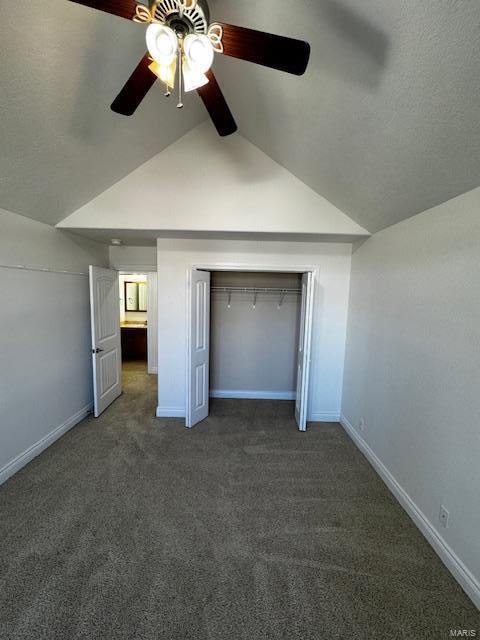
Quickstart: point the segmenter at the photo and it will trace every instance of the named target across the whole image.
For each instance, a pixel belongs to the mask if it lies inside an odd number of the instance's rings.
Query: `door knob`
[[[97,348],[96,349],[92,349],[92,353],[95,354],[97,354],[104,351],[103,349]]]

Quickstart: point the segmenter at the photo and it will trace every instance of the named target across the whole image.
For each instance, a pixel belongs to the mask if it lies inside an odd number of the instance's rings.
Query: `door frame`
[[[191,392],[190,383],[191,378],[190,374],[191,354],[190,329],[191,319],[191,306],[190,302],[191,296],[192,272],[198,270],[206,271],[255,272],[271,272],[294,273],[302,274],[307,273],[312,273],[312,284],[314,293],[318,277],[318,267],[310,265],[299,265],[259,264],[227,263],[219,262],[217,263],[195,263],[187,267],[186,278],[186,361],[185,371],[186,375],[186,384],[185,407],[187,412]],[[311,400],[310,391],[310,386],[311,376],[309,376],[308,392],[307,419],[308,418]],[[312,310],[315,305],[315,295]]]

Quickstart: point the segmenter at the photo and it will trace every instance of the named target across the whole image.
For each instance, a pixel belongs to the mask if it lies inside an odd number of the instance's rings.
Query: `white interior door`
[[[121,393],[121,338],[120,331],[118,274],[116,271],[89,266],[90,290],[92,351],[94,394],[94,416],[98,417]]]
[[[309,379],[309,375],[311,355],[311,341],[313,310],[313,299],[314,281],[312,272],[303,273],[302,280],[301,309],[301,314],[297,368],[297,382],[296,397],[295,416],[299,430],[306,431],[307,423]]]
[[[189,298],[190,311],[188,315],[190,319],[188,330],[187,392],[186,411],[186,426],[190,428],[206,418],[209,412],[209,367],[210,315],[210,272],[192,270],[190,279]]]

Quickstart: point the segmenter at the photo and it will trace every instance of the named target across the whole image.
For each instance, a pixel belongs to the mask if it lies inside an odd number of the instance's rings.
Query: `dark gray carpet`
[[[125,378],[125,393],[99,420],[85,420],[0,488],[1,530],[0,639],[91,640],[226,639],[393,639],[448,638],[450,628],[479,628],[477,611],[341,428],[334,424],[311,425],[307,434],[298,434],[292,417],[293,405],[287,402],[216,400],[209,419],[190,432],[177,420],[155,420],[156,378],[144,376],[144,367],[132,363]]]

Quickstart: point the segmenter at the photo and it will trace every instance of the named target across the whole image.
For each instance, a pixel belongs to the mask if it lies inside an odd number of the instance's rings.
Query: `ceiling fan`
[[[158,78],[166,85],[165,95],[169,96],[177,80],[179,93],[178,108],[183,107],[182,91],[196,90],[204,104],[220,136],[230,135],[237,130],[237,125],[211,69],[215,52],[301,76],[306,71],[310,54],[310,45],[306,42],[218,22],[210,23],[210,15],[207,0],[159,0],[140,2],[136,0],[69,0],[74,2],[140,23],[148,24],[146,34],[147,52],[140,62],[111,106],[112,110],[120,114],[131,116]]]

